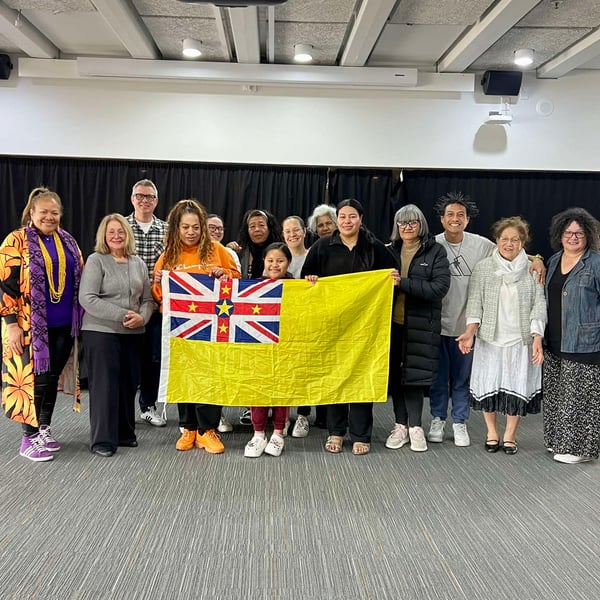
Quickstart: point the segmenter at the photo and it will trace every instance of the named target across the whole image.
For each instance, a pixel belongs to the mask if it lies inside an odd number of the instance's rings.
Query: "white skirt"
[[[540,412],[542,399],[541,382],[542,366],[532,364],[532,346],[519,343],[506,347],[495,346],[477,338],[475,343],[470,384],[470,404],[473,409],[488,412],[496,412],[513,416],[531,414]]]

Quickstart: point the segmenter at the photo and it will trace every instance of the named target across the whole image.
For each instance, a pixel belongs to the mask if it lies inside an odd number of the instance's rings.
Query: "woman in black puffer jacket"
[[[430,234],[427,222],[421,210],[413,204],[402,207],[395,213],[392,242],[388,247],[397,260],[400,273],[400,283],[394,305],[390,346],[390,370],[389,385],[394,407],[395,425],[385,444],[387,448],[398,449],[410,442],[411,451],[427,451],[427,446],[421,420],[424,398],[424,389],[429,387],[436,378],[441,326],[441,303],[450,286],[449,264],[445,250]]]

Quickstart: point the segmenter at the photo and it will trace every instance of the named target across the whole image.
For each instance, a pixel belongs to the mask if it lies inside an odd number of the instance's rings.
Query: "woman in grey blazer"
[[[486,452],[496,452],[501,446],[497,425],[497,413],[507,414],[502,446],[505,454],[514,455],[518,450],[516,436],[520,418],[529,413],[538,413],[541,408],[541,365],[543,361],[542,338],[547,318],[543,286],[537,280],[537,273],[529,273],[529,261],[524,249],[529,240],[529,225],[519,217],[508,217],[495,223],[491,231],[498,246],[491,256],[480,261],[475,267],[470,281],[466,314],[467,331],[458,338],[459,348],[465,354],[474,351],[470,388],[470,404],[476,410],[482,410],[487,427]]]

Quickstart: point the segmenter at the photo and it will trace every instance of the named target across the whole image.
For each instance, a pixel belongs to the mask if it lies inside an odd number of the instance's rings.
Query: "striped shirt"
[[[133,230],[136,246],[136,252],[145,263],[147,267],[150,280],[152,279],[152,275],[155,263],[164,250],[164,240],[167,230],[167,223],[164,221],[154,216],[150,227],[147,234],[138,224],[133,213],[126,217]]]

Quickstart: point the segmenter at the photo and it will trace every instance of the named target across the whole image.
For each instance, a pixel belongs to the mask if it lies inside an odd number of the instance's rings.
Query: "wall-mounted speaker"
[[[489,70],[484,73],[481,83],[484,95],[507,96],[517,96],[519,95],[523,74],[521,71],[501,71]]]
[[[13,66],[8,55],[4,54],[0,54],[0,80],[5,80],[9,79],[11,70]]]

